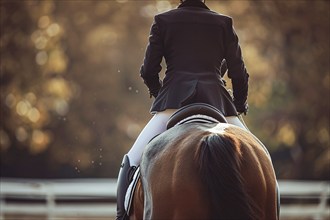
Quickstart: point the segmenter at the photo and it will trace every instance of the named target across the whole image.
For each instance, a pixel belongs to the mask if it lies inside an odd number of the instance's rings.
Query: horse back
[[[191,135],[186,134],[195,134],[196,128],[186,125],[181,125],[166,131],[162,134],[154,139],[147,147],[144,152],[141,164],[141,175],[145,196],[144,219],[164,219],[168,220],[175,219],[189,220],[198,219],[208,219],[209,209],[210,204],[207,200],[207,196],[203,193],[200,193],[203,189],[202,181],[200,179],[193,159],[194,155],[194,146],[200,142],[200,136]]]
[[[273,220],[277,219],[277,201],[277,183],[274,168],[269,153],[263,144],[251,133],[235,127],[227,128],[227,135],[238,143],[239,147],[241,160],[240,171],[246,188],[250,198],[252,199],[257,206],[258,212],[258,219]]]
[[[153,140],[147,147],[141,163],[141,172],[144,194],[144,219],[190,219],[221,219],[225,211],[230,216],[237,211],[238,203],[242,203],[242,208],[254,219],[276,219],[276,194],[276,183],[275,176],[270,159],[263,147],[253,135],[234,126],[221,124],[204,125],[188,124],[175,127],[167,131]],[[212,149],[225,149],[218,143],[214,146],[207,146],[207,137],[220,136],[225,139],[224,146],[229,141],[230,147],[222,153],[225,157],[220,158]],[[232,164],[221,163],[232,155],[225,153],[229,149],[233,155]],[[236,170],[228,171],[226,167],[236,167]],[[236,183],[238,181],[242,182],[240,186]],[[239,175],[237,181],[235,175]],[[237,198],[244,194],[243,198]],[[234,181],[229,181],[232,177]]]

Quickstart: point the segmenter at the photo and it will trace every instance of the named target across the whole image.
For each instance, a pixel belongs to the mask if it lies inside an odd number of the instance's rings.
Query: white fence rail
[[[329,182],[297,181],[279,181],[279,185],[281,197],[281,217],[289,219],[290,218],[300,219],[305,218],[317,220],[330,220],[330,208],[329,204],[330,196],[330,184]]]
[[[17,218],[20,216],[46,216],[45,219],[52,220],[66,219],[70,217],[75,217],[75,219],[92,218],[92,219],[115,216],[116,206],[115,207],[116,191],[116,179],[81,179],[59,180],[37,180],[15,179],[2,179],[0,183],[0,220],[11,219],[11,215]]]
[[[115,215],[116,207],[115,203],[116,195],[116,179],[82,179],[60,180],[37,180],[15,179],[2,179],[0,182],[0,220],[14,219],[12,216],[19,220],[21,216],[43,216],[43,219],[53,220],[72,219],[84,219],[113,218]],[[279,181],[281,196],[281,219],[308,219],[323,220],[330,219],[330,209],[329,205],[330,193],[330,183],[326,182]]]

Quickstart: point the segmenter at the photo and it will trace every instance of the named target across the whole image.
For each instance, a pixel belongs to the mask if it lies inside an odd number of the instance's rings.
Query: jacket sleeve
[[[233,19],[229,18],[227,23],[225,41],[225,58],[227,63],[228,69],[228,76],[232,81],[234,100],[234,104],[238,112],[242,113],[246,113],[248,105],[247,106],[248,87],[248,83],[249,75],[247,72],[243,59],[238,37],[234,29],[232,20]]]
[[[163,55],[163,42],[159,25],[159,20],[156,15],[153,23],[151,27],[149,38],[149,42],[147,46],[144,61],[141,67],[140,71],[140,75],[144,81],[149,90],[150,96],[157,97],[159,91],[162,85],[162,83],[159,77],[159,72],[162,70],[161,63]]]

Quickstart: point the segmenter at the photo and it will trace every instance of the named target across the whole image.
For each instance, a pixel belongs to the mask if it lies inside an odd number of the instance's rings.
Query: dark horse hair
[[[252,220],[259,219],[258,214],[258,210],[247,193],[240,170],[241,158],[240,151],[237,143],[231,138],[227,136],[223,136],[222,134],[210,134],[202,140],[200,145],[195,154],[195,160],[199,169],[199,174],[206,189],[206,192],[211,200],[211,219],[224,220],[233,219],[242,220]]]

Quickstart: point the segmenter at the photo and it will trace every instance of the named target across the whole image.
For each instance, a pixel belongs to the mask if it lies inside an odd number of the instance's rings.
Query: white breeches
[[[127,154],[129,158],[131,167],[132,166],[138,166],[140,163],[142,155],[143,152],[145,147],[149,142],[152,138],[166,130],[166,125],[170,117],[176,110],[172,109],[169,109],[162,112],[159,112],[154,115],[147,124],[141,132],[130,150]],[[232,124],[242,128],[246,130],[248,130],[247,128],[241,121],[238,117],[234,116],[226,117],[226,118],[229,124]]]

